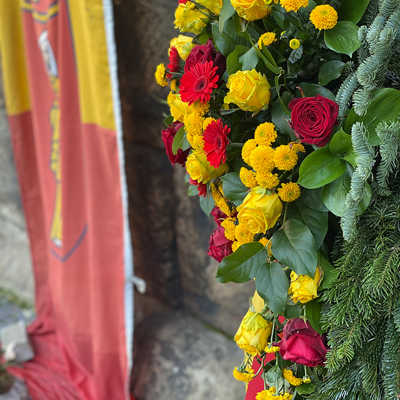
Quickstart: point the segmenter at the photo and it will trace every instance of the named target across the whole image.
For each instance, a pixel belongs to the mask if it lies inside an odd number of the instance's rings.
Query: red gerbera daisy
[[[224,126],[222,120],[218,120],[210,123],[207,127],[203,134],[204,140],[204,150],[207,154],[207,159],[213,167],[217,168],[226,161],[226,148],[229,142],[228,137],[227,137],[231,130],[228,126]]]
[[[169,71],[170,72],[167,76],[170,80],[172,76],[170,73],[173,72],[179,72],[179,65],[180,57],[178,52],[176,48],[175,47],[171,47],[169,54],[169,64],[167,68]]]
[[[195,64],[187,71],[182,76],[180,84],[180,93],[182,101],[191,104],[198,100],[203,103],[207,103],[210,99],[213,89],[218,87],[217,83],[219,79],[217,73],[218,67],[211,61],[208,62]]]

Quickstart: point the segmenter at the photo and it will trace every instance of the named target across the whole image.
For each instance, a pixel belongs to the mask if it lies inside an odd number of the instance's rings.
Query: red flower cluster
[[[229,142],[228,135],[231,130],[228,126],[224,126],[222,120],[218,120],[210,123],[205,130],[203,135],[204,139],[204,150],[207,155],[207,159],[213,167],[217,168],[226,161],[226,148]]]
[[[232,253],[232,241],[226,238],[224,232],[224,228],[220,226],[215,230],[210,237],[208,255],[212,257],[220,263],[224,258]]]
[[[333,101],[327,98],[320,96],[293,99],[289,104],[289,108],[291,109],[291,126],[298,138],[300,138],[302,142],[309,144],[314,144],[321,147],[327,144],[335,126],[337,121],[339,106]]]
[[[177,154],[173,154],[172,149],[172,145],[174,138],[176,134],[184,125],[179,122],[174,122],[166,129],[162,130],[162,138],[164,145],[166,153],[172,165],[176,164],[176,163],[180,164],[184,167],[189,151],[189,150],[184,151],[181,149],[178,150]]]
[[[286,360],[311,367],[323,365],[326,357],[327,349],[320,335],[313,329],[309,323],[299,318],[288,321],[284,328],[282,339],[279,343],[280,353],[284,360]]]
[[[218,67],[214,65],[212,61],[195,64],[186,71],[182,77],[180,83],[180,93],[182,101],[191,104],[198,100],[203,103],[206,103],[210,100],[213,89],[218,87],[217,83],[219,79],[217,73]]]

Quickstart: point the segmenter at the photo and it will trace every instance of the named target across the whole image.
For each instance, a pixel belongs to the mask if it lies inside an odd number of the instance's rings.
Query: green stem
[[[271,61],[267,59],[267,58],[259,49],[252,39],[249,33],[247,31],[247,36],[249,41],[256,51],[258,55],[262,60],[264,64],[272,73],[276,74],[280,74],[281,70],[278,66],[276,62],[273,58],[270,52],[267,49],[270,59],[271,57]]]
[[[281,74],[275,76],[274,81],[275,79],[275,86],[279,101],[284,111],[287,115],[290,115],[290,112],[286,105],[281,97],[280,92],[280,87],[281,89],[280,82],[280,78],[282,74],[283,73],[279,73]],[[284,71],[280,71],[282,72]]]

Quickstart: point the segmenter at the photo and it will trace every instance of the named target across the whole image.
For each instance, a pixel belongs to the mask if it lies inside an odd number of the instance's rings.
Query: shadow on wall
[[[185,170],[179,166],[172,168],[165,154],[161,139],[162,113],[169,111],[159,101],[167,96],[167,89],[159,88],[154,80],[154,71],[157,64],[167,61],[169,40],[178,34],[173,28],[173,16],[177,0],[119,0],[115,2],[116,35],[119,61],[119,74],[124,126],[126,162],[136,274],[146,280],[148,289],[144,296],[136,294],[136,344],[133,386],[137,400],[152,400],[161,396],[167,400],[198,400],[210,398],[240,400],[244,399],[244,388],[232,379],[232,368],[241,361],[242,354],[228,336],[232,336],[247,308],[253,284],[223,285],[216,282],[215,276],[217,265],[207,256],[208,240],[214,223],[203,214],[196,199],[186,197]]]

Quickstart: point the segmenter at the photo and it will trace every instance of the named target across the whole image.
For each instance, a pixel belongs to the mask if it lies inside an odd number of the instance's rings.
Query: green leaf
[[[312,383],[306,383],[308,384],[303,384],[297,387],[296,388],[296,392],[300,395],[306,395],[311,394],[315,391],[316,387],[316,385]]]
[[[332,138],[329,144],[329,149],[331,153],[338,156],[342,158],[352,153],[353,151],[352,140],[350,135],[343,131],[343,129],[341,129],[335,133]]]
[[[271,249],[274,256],[281,263],[286,265],[300,275],[307,275],[314,277],[318,261],[317,247],[313,236],[309,228],[301,221],[294,219],[290,219],[285,222],[282,228],[276,232],[272,237],[272,245]]]
[[[188,196],[193,197],[193,196],[197,196],[198,194],[198,190],[196,186],[191,184],[189,184],[187,192]]]
[[[172,151],[175,156],[180,148],[181,149],[183,145],[185,135],[185,131],[184,127],[181,127],[175,135],[173,140],[172,147]]]
[[[321,310],[321,303],[318,302],[318,300],[316,300],[306,303],[305,307],[306,315],[307,320],[309,321],[314,330],[321,334],[322,332],[320,324]]]
[[[216,48],[224,55],[227,56],[234,50],[236,45],[242,44],[243,45],[247,45],[248,41],[244,34],[236,31],[235,18],[230,18],[225,22],[223,32],[219,32],[219,26],[218,22],[211,23],[212,34]]]
[[[265,263],[257,265],[254,271],[254,276],[256,280],[256,288],[261,297],[265,300],[272,312],[279,314],[281,314],[285,311],[288,295],[289,282],[286,274],[279,263],[273,262],[270,264]]]
[[[323,271],[323,280],[321,285],[320,286],[320,290],[323,290],[331,288],[336,282],[337,279],[339,275],[339,270],[333,267],[321,252],[319,255],[319,266]]]
[[[302,316],[303,314],[303,310],[301,305],[300,304],[297,304],[293,305],[287,305],[284,313],[282,314],[285,318],[290,319],[298,318]]]
[[[339,60],[333,60],[326,63],[324,63],[321,67],[319,73],[319,84],[324,86],[325,85],[326,85],[332,81],[338,79],[341,75],[346,64],[343,62]]]
[[[351,21],[357,24],[361,19],[368,7],[370,0],[344,0],[342,4],[338,14],[339,14],[341,20]]]
[[[239,58],[239,62],[242,64],[242,70],[250,70],[254,69],[257,65],[259,60],[258,57],[256,49],[253,47],[250,49],[244,54]]]
[[[331,100],[335,101],[335,95],[329,90],[322,86],[316,84],[303,82],[298,85],[303,89],[303,91],[306,97],[312,97],[317,96],[319,95],[330,99]]]
[[[237,45],[234,50],[234,51],[229,54],[227,58],[227,71],[228,75],[231,75],[241,69],[241,65],[238,58],[248,51],[248,47],[240,45]]]
[[[332,29],[324,31],[324,37],[326,46],[331,50],[341,54],[345,54],[351,57],[354,52],[359,49],[361,44],[358,38],[358,26],[354,22],[348,21],[341,21]]]
[[[217,278],[221,283],[232,282],[242,283],[248,281],[254,277],[254,272],[259,265],[264,265],[267,257],[267,253],[264,247],[260,243],[254,242],[240,246],[238,250],[223,259],[217,271]]]
[[[296,139],[296,136],[289,124],[290,115],[285,112],[278,99],[272,104],[271,111],[271,115],[272,121],[275,125],[279,133],[287,135],[294,140]],[[292,98],[292,96],[288,92],[284,92],[281,97],[286,107]]]
[[[167,127],[172,124],[174,120],[172,116],[168,116],[164,118],[163,123],[164,126]]]
[[[223,186],[223,191],[226,198],[230,200],[236,205],[240,205],[243,201],[246,195],[248,194],[249,190],[246,186],[244,186],[239,177],[239,174],[235,172],[231,172],[221,177],[222,182]]]
[[[346,171],[346,162],[331,153],[327,147],[314,151],[305,158],[300,166],[298,183],[302,186],[308,189],[316,189],[326,185],[340,177]]]
[[[226,21],[230,19],[235,13],[235,10],[232,5],[230,0],[223,0],[223,4],[219,17],[219,32],[223,32],[224,26]]]
[[[214,207],[214,201],[212,196],[209,189],[208,191],[207,189],[207,193],[206,197],[200,196],[199,198],[200,206],[203,211],[206,215],[210,215],[211,212]]]
[[[265,377],[266,382],[268,386],[273,387],[271,386],[275,387],[277,392],[279,392],[283,386],[284,384],[284,380],[281,369],[280,369],[278,365],[275,365],[266,372]]]

